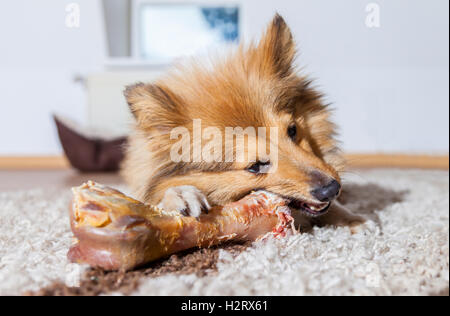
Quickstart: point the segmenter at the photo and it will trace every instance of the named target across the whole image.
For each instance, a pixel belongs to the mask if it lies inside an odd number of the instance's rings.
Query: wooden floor
[[[70,169],[48,170],[0,170],[0,191],[23,190],[34,188],[69,188],[80,185],[82,183],[88,180],[93,180],[108,185],[114,186],[123,182],[118,174],[111,173],[83,174]]]
[[[413,155],[391,154],[347,154],[344,155],[349,167],[356,168],[392,167],[401,168],[443,169],[449,170],[449,155]],[[66,169],[70,168],[70,162],[63,156],[20,156],[16,157],[12,156],[0,156],[0,170],[18,170],[57,169]]]
[[[80,173],[70,168],[67,159],[61,156],[57,157],[0,157],[0,191],[15,190],[24,190],[32,188],[48,188],[52,187],[63,188],[68,188],[79,185],[88,180],[93,180],[108,185],[114,186],[123,182],[118,174],[110,173],[90,174]],[[358,168],[390,167],[401,168],[408,168],[441,169],[448,170],[449,166],[449,160],[448,155],[444,156],[424,156],[392,155],[346,155],[350,168],[354,169]]]
[[[50,169],[16,169],[0,169],[0,191],[25,190],[35,188],[57,188],[68,189],[74,186],[77,186],[84,182],[91,180],[107,185],[113,186],[124,183],[118,173],[80,173],[70,168]],[[351,170],[356,171],[359,169],[367,169],[367,167],[355,167]]]

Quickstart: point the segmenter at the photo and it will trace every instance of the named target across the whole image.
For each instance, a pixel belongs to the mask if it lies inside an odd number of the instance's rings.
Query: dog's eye
[[[288,136],[294,141],[296,140],[297,136],[297,126],[294,124],[293,124],[288,127],[287,132]]]
[[[246,169],[249,171],[249,172],[257,174],[266,173],[268,172],[270,166],[270,162],[269,161],[265,162],[262,162],[258,161]]]

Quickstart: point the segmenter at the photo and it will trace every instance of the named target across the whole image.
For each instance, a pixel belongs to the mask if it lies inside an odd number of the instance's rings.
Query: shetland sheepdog
[[[156,82],[146,84],[140,83],[127,87],[124,93],[135,120],[122,170],[122,174],[139,199],[172,210],[177,210],[188,216],[198,216],[214,205],[220,205],[237,200],[254,190],[265,190],[287,198],[291,201],[291,207],[310,217],[316,217],[329,213],[331,205],[341,191],[341,174],[344,164],[335,136],[335,126],[330,119],[330,110],[323,101],[322,94],[315,90],[310,80],[297,71],[294,65],[296,47],[291,31],[282,17],[277,14],[258,43],[242,44],[228,55],[207,65],[192,60],[181,65]],[[244,152],[245,159],[226,159],[227,154],[236,157],[238,141],[223,142],[228,129],[241,128],[248,132],[248,127],[253,127],[255,132],[264,126],[271,133],[276,129],[278,137],[263,138],[253,133],[245,133]],[[184,147],[179,145],[180,137],[173,137],[173,131],[180,128],[188,133]],[[356,221],[360,218],[338,209],[334,214],[351,221]],[[201,123],[200,140],[194,136],[196,121]],[[186,150],[177,160],[173,158],[174,148]],[[195,146],[207,141],[208,146],[195,153]],[[202,159],[209,150],[215,150],[213,159]],[[263,152],[253,150],[261,144],[268,145]],[[273,152],[267,152],[267,147],[274,148]]]

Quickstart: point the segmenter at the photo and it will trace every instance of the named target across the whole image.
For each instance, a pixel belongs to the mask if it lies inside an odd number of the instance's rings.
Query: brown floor
[[[79,185],[88,180],[93,180],[102,184],[114,186],[123,182],[118,174],[112,173],[97,173],[93,174],[89,173],[80,173],[74,170],[69,169],[53,170],[4,170],[0,169],[0,191],[25,190],[35,188],[68,188]]]

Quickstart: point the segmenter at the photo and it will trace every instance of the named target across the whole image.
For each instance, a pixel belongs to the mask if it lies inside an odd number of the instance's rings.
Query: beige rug
[[[135,294],[140,295],[427,295],[448,294],[449,274],[449,173],[442,171],[397,170],[371,170],[348,173],[345,177],[346,189],[341,199],[343,203],[356,212],[363,213],[371,218],[357,234],[352,234],[348,228],[316,227],[310,232],[284,239],[256,243],[235,257],[226,251],[220,251],[217,271],[201,276],[193,274],[168,274],[159,277],[143,278]],[[64,282],[75,287],[85,267],[67,263],[65,256],[71,241],[67,215],[67,206],[70,200],[70,192],[35,189],[21,192],[0,192],[0,295],[19,295],[29,290],[37,290],[56,281]]]

